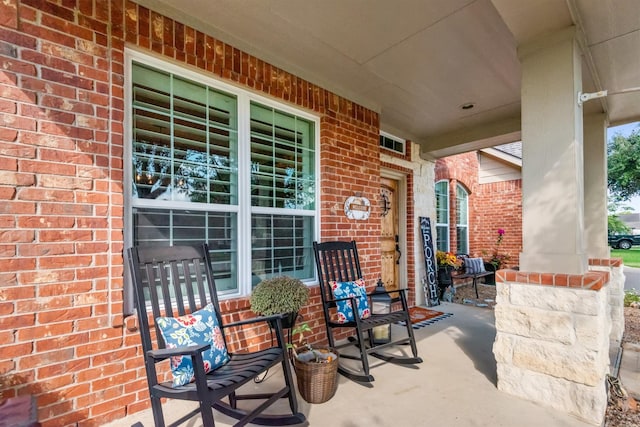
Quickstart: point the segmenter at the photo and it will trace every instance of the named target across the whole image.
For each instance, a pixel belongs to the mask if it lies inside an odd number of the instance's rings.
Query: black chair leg
[[[152,412],[153,413],[154,421],[156,427],[165,427],[164,418],[160,398],[151,396],[151,400]]]
[[[283,373],[286,385],[289,387],[289,391],[288,395],[289,405],[293,415],[298,412],[298,408],[297,399],[294,390],[295,385],[294,384],[290,366],[289,361],[286,357],[282,362]]]

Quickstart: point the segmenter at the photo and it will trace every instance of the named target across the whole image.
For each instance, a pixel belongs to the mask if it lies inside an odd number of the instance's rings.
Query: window
[[[380,146],[390,150],[405,155],[405,146],[406,140],[391,135],[381,131],[380,136]]]
[[[246,295],[262,279],[283,274],[306,280],[314,279],[312,244],[317,231],[316,172],[317,118],[150,57],[127,51],[129,81],[127,100],[130,110],[128,121],[129,136],[127,174],[127,243],[133,245],[171,245],[209,243],[217,286],[221,295]]]
[[[437,237],[436,242],[436,246],[437,250],[445,251],[449,251],[449,183],[446,181],[440,181],[435,184],[436,204],[436,233]]]
[[[457,184],[456,189],[456,221],[457,243],[457,253],[465,254],[469,254],[468,216],[468,193],[461,184]]]

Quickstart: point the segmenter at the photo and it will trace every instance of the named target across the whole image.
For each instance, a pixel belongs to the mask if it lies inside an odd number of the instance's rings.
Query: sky
[[[608,128],[607,133],[607,140],[611,140],[614,135],[619,134],[626,136],[630,135],[634,129],[639,129],[640,122],[635,122],[627,124]],[[640,212],[640,196],[636,196],[631,199],[628,203],[625,203],[626,206],[630,206],[634,212]]]

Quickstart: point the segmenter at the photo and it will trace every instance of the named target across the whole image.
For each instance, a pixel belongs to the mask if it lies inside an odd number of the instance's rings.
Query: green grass
[[[611,249],[611,258],[622,258],[625,266],[632,267],[640,267],[640,247],[633,247],[629,250]]]

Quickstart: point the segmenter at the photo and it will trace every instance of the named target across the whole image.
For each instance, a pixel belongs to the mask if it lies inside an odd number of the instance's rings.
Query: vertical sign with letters
[[[427,301],[428,306],[439,305],[438,292],[438,288],[436,280],[437,268],[431,231],[430,218],[426,217],[420,217],[420,224],[423,240],[423,248],[425,260],[426,272],[426,280],[424,286],[425,298]]]

